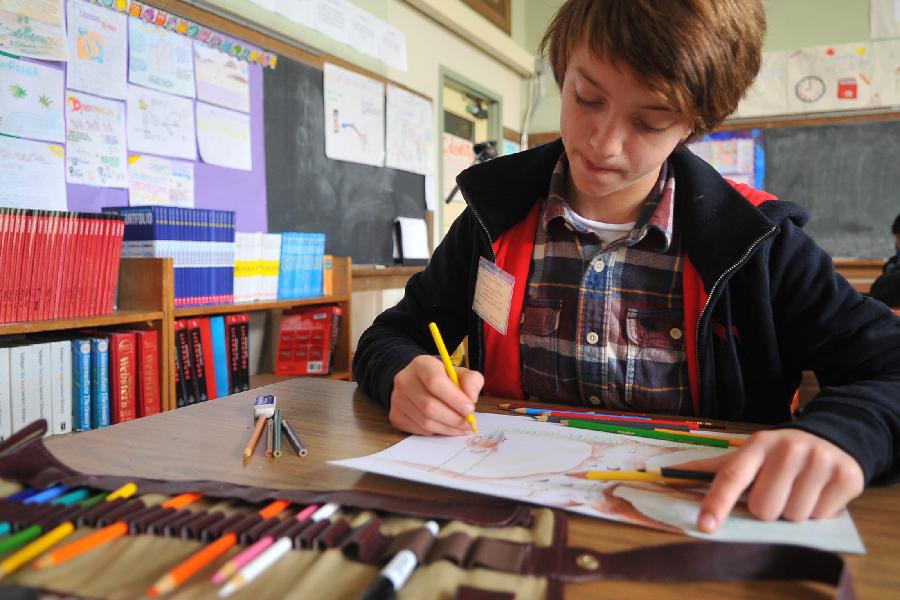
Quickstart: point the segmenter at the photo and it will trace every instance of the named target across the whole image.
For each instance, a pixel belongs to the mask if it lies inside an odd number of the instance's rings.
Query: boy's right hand
[[[395,376],[388,421],[397,429],[419,435],[464,435],[472,432],[465,416],[473,412],[480,391],[484,384],[483,376],[479,372],[461,368],[456,369],[462,390],[455,386],[439,359],[430,355],[419,355]]]

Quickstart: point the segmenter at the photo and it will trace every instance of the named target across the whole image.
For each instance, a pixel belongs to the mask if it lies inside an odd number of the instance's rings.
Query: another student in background
[[[870,296],[892,307],[900,307],[900,214],[894,220],[891,231],[895,239],[895,251],[894,256],[890,258],[884,266],[882,275],[874,282],[869,293]]]
[[[363,390],[387,406],[393,426],[417,434],[467,434],[466,420],[483,386],[486,394],[594,407],[727,418],[771,425],[735,452],[696,467],[719,472],[701,507],[698,528],[715,532],[748,487],[748,509],[759,518],[800,520],[833,516],[869,482],[897,479],[900,472],[900,322],[882,304],[862,297],[834,270],[832,260],[801,228],[808,216],[802,207],[726,180],[684,146],[718,126],[735,108],[759,70],[765,27],[763,0],[567,0],[556,15],[543,41],[562,95],[561,141],[468,168],[456,178],[468,206],[435,252],[427,269],[410,280],[401,303],[380,315],[359,341],[353,371]],[[460,369],[461,391],[452,385],[435,353],[426,324],[435,320],[451,348],[468,334],[472,371]],[[794,421],[789,407],[806,369],[815,371],[823,388]]]

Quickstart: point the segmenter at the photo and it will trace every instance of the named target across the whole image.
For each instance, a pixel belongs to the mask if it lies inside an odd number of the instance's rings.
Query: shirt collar
[[[652,250],[661,253],[668,250],[672,242],[673,234],[674,211],[675,175],[671,163],[667,161],[662,165],[658,179],[643,205],[633,229],[627,237],[626,244],[631,245],[641,242],[652,232],[658,232],[651,237]],[[590,233],[570,217],[572,210],[567,201],[568,190],[567,185],[568,162],[566,153],[563,151],[552,173],[548,193],[542,213],[542,224],[546,232],[550,223],[556,220],[561,220],[568,224],[570,228],[583,233]]]

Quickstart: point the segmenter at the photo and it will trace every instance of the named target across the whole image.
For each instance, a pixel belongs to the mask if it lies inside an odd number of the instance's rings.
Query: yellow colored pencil
[[[451,360],[436,323],[432,322],[428,326],[439,352],[439,354],[449,377],[457,388],[461,389],[457,373]],[[474,434],[478,433],[477,421],[474,414],[468,414],[466,418]]]
[[[0,578],[1,578],[15,571],[25,564],[29,562],[73,533],[75,529],[74,525],[71,521],[67,521],[29,544],[0,563]]]

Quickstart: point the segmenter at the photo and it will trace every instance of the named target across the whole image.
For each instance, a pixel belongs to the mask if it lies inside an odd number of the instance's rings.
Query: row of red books
[[[177,319],[175,325],[176,408],[198,403],[250,389],[249,372],[249,316],[245,313],[224,316]]]
[[[157,330],[91,330],[86,332],[93,338],[106,339],[108,343],[108,380],[109,422],[113,424],[159,413],[161,409],[158,340]],[[79,429],[86,430],[87,426]]]
[[[324,375],[332,372],[334,355],[339,335],[342,310],[338,304],[292,309],[284,312],[281,320],[274,371],[278,374],[303,375]]]
[[[84,213],[8,208],[0,208],[0,288],[0,323],[74,317],[108,313],[114,310],[125,219],[115,214]]]

